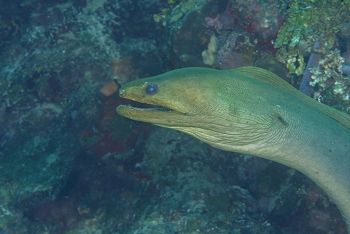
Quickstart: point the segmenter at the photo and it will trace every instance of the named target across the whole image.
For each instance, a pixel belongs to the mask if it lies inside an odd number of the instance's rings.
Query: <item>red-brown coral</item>
[[[125,57],[123,58],[114,60],[113,63],[113,71],[114,77],[115,75],[117,79],[120,84],[124,84],[130,81],[134,70],[132,66],[131,60],[129,57]]]
[[[100,91],[103,95],[108,97],[109,96],[110,96],[116,92],[117,92],[119,87],[115,82],[111,81],[112,82],[109,82],[103,86],[100,90]]]

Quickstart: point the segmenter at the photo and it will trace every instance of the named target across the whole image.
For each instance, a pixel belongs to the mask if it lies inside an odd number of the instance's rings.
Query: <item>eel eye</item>
[[[156,94],[158,89],[158,86],[155,84],[150,84],[148,85],[147,85],[146,89],[146,93],[150,95]]]

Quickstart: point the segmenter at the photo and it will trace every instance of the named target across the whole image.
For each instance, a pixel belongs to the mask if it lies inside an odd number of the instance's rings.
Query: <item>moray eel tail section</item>
[[[189,134],[219,149],[258,156],[295,168],[306,175],[325,191],[340,210],[349,228],[350,220],[350,119],[349,115],[322,104],[305,95],[271,72],[255,67],[242,67],[232,70],[217,70],[205,68],[186,68],[172,71],[158,76],[137,80],[124,85],[120,90],[120,96],[134,101],[154,105],[154,108],[138,108],[122,105],[117,108],[117,112],[121,115],[134,120],[152,123],[156,125],[181,131]]]

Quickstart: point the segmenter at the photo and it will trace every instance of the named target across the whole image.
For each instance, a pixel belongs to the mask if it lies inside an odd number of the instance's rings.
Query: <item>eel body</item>
[[[264,69],[253,67],[242,67],[232,70],[217,70],[206,68],[186,68],[172,71],[158,76],[137,80],[124,85],[120,90],[120,96],[127,99],[162,107],[146,108],[138,108],[122,105],[117,108],[117,112],[121,115],[134,120],[147,122],[164,127],[178,130],[189,134],[219,149],[258,156],[295,168],[307,176],[323,189],[340,210],[347,224],[349,234],[350,220],[350,116],[318,102],[300,92],[276,75]]]

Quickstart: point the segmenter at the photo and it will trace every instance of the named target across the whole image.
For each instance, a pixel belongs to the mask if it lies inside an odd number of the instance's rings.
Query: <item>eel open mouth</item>
[[[128,106],[129,108],[133,108],[140,109],[146,111],[154,111],[167,112],[171,112],[175,111],[171,109],[166,107],[154,105],[153,107],[137,108],[132,106]]]
[[[120,109],[124,108],[131,109],[143,112],[176,112],[181,113],[179,112],[174,110],[163,106],[153,105],[148,104],[144,104],[143,107],[136,107],[129,105],[121,105],[117,107],[117,110]]]
[[[125,117],[135,120],[147,122],[156,123],[162,122],[166,120],[168,120],[173,117],[178,117],[186,114],[166,107],[160,106],[142,107],[142,108],[129,105],[121,105],[116,108],[117,113]]]

